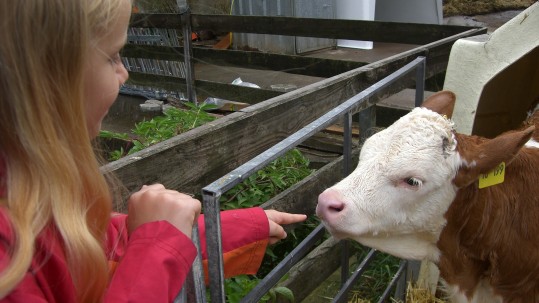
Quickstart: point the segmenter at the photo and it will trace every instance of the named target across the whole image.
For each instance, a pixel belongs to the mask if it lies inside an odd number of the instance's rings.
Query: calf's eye
[[[418,179],[413,177],[409,177],[404,180],[404,182],[410,186],[417,187],[421,186],[422,185],[422,181]]]

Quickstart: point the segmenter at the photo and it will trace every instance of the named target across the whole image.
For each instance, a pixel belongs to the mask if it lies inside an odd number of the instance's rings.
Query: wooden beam
[[[198,47],[193,48],[194,62],[199,62],[222,66],[243,66],[247,65],[251,68],[265,70],[283,71],[288,73],[319,77],[330,77],[365,65],[368,63],[352,61],[328,59],[300,56],[276,54],[254,51],[222,50]],[[184,61],[183,52],[183,47],[173,47],[135,44],[127,44],[122,51],[122,57],[153,59],[175,61]]]
[[[214,97],[223,99],[251,104],[255,104],[263,101],[283,94],[283,92],[258,88],[254,88],[236,85],[215,82],[203,80],[195,80],[195,88],[199,101],[203,101],[208,97]],[[178,91],[185,92],[186,88],[185,79],[177,77],[150,74],[135,72],[130,72],[127,84],[145,86],[149,87],[160,88],[171,91]]]
[[[214,15],[203,15],[191,14],[192,30],[212,30],[218,32],[232,32],[265,34],[339,39],[362,40],[381,42],[411,44],[426,44],[458,34],[474,28],[473,27],[392,22],[352,20],[265,16]],[[131,26],[138,27],[172,28],[181,29],[179,14],[133,14]]]
[[[193,28],[212,30],[224,32],[258,33],[278,35],[358,40],[393,43],[414,44],[424,44],[439,40],[470,29],[470,27],[424,24],[355,20],[307,18],[266,16],[204,15],[192,15]]]

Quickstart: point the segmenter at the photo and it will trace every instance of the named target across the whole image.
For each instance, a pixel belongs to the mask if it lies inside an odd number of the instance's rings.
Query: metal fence
[[[197,103],[196,95],[194,87],[194,71],[192,57],[192,48],[190,14],[190,10],[185,0],[177,0],[177,6],[178,16],[181,18],[182,30],[159,28],[144,28],[130,27],[128,30],[128,44],[156,45],[174,47],[183,46],[184,50],[183,54],[179,54],[179,58],[183,56],[184,61],[177,61],[137,58],[122,57],[122,61],[124,65],[129,72],[140,72],[150,74],[171,76],[185,79],[187,88],[186,95],[182,92],[178,92],[168,91],[156,88],[126,84],[121,87],[120,92],[132,95],[141,95],[148,98],[163,98],[170,96],[191,102]]]
[[[415,105],[419,106],[423,100],[426,62],[424,57],[419,57],[368,88],[339,105],[303,128],[254,158],[202,189],[205,218],[210,283],[209,287],[211,302],[225,302],[224,275],[220,222],[220,205],[219,200],[221,195],[253,174],[315,134],[334,124],[340,119],[344,119],[343,170],[345,176],[351,172],[352,136],[352,114],[359,113],[360,129],[374,124],[368,111],[373,109],[376,103],[370,100],[378,91],[390,85],[400,78],[414,71],[416,72],[416,86]],[[313,248],[317,241],[323,237],[325,232],[324,227],[320,225],[291,252],[244,298],[241,302],[257,302],[297,263]],[[190,276],[176,302],[206,302],[206,290],[200,252],[200,245],[198,235],[198,229],[195,225],[193,236],[193,240],[199,252]],[[333,302],[343,302],[351,288],[365,270],[377,252],[372,249],[349,278],[349,271],[347,241],[340,241],[344,246],[341,264],[343,285],[338,294],[334,297]],[[397,297],[403,298],[406,286],[406,272],[412,270],[417,273],[419,263],[403,260],[396,274],[378,301],[383,303],[391,294],[394,288]]]

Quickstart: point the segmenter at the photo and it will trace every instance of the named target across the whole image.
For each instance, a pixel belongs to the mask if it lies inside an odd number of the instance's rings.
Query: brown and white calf
[[[438,265],[442,279],[445,280],[452,302],[539,302],[539,130],[539,110],[527,121],[528,127],[490,139],[456,133],[450,120],[455,100],[454,93],[444,91],[435,94],[424,102],[422,108],[416,108],[389,127],[369,138],[362,147],[358,166],[347,178],[320,194],[316,211],[331,234],[338,238],[350,238],[366,245],[402,258],[432,260]],[[503,174],[503,182],[479,189],[478,182],[490,171],[490,176],[482,181],[491,182],[494,174],[499,178]],[[503,162],[505,166],[504,173],[499,165]]]

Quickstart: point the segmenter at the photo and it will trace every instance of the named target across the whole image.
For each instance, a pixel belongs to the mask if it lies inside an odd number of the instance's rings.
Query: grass
[[[150,146],[168,139],[209,122],[215,120],[215,117],[206,112],[217,107],[214,105],[204,103],[197,105],[190,102],[185,102],[186,109],[170,108],[165,111],[163,116],[158,116],[147,121],[146,120],[135,124],[131,134],[117,133],[104,130],[100,131],[100,138],[105,139],[117,139],[129,142],[131,147],[126,151],[123,147],[109,152],[108,157],[109,161],[114,161]]]
[[[397,258],[383,253],[379,253],[370,265],[368,269],[358,281],[349,295],[349,302],[362,302],[362,301],[353,301],[354,298],[363,300],[365,302],[377,302],[378,300],[397,271],[399,267],[400,260]],[[357,264],[353,264],[350,268],[355,269],[369,251],[369,249],[364,248],[362,252],[357,257]]]

